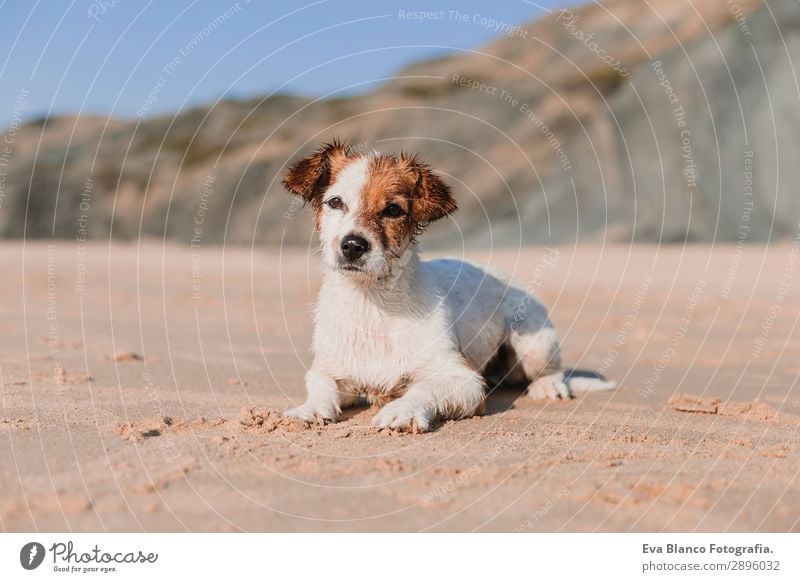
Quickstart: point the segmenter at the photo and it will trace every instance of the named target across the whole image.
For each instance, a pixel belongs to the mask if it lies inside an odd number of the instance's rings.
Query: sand
[[[516,386],[492,391],[485,416],[441,423],[427,434],[402,434],[372,429],[368,407],[349,411],[342,422],[326,425],[284,420],[278,411],[303,400],[303,373],[310,362],[311,302],[320,282],[316,256],[305,251],[207,247],[196,249],[152,243],[81,246],[68,242],[25,244],[14,242],[0,248],[0,380],[0,528],[11,531],[800,531],[800,419],[798,306],[797,249],[784,242],[771,247],[591,246],[472,252],[468,256],[515,274],[545,300],[562,335],[566,363],[600,371],[621,384],[615,392],[581,395],[571,402],[533,402]]]

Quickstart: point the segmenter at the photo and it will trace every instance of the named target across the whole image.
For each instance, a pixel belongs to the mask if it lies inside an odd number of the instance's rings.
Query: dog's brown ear
[[[452,193],[451,188],[424,163],[415,156],[409,157],[402,155],[401,159],[409,165],[416,178],[416,182],[413,193],[411,215],[415,222],[428,223],[444,217],[452,213],[458,208]]]
[[[330,184],[336,166],[341,164],[349,156],[349,145],[335,139],[333,141],[324,145],[311,156],[297,160],[289,167],[282,181],[285,188],[290,192],[301,197],[306,201],[314,203],[318,201],[325,190]]]

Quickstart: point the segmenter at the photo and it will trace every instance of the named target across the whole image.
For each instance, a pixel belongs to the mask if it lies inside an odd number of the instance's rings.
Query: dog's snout
[[[369,242],[361,236],[351,234],[344,237],[341,242],[341,251],[345,258],[351,261],[358,259],[367,252],[370,248]]]

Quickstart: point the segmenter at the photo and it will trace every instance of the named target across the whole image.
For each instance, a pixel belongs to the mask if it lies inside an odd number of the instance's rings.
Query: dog
[[[466,418],[483,411],[489,376],[510,382],[527,381],[527,394],[535,398],[572,399],[574,390],[613,389],[615,383],[603,381],[602,376],[580,377],[562,369],[558,336],[543,305],[522,286],[469,262],[451,259],[422,261],[417,238],[428,225],[453,213],[457,208],[450,186],[416,155],[355,152],[346,144],[335,140],[289,166],[282,182],[286,189],[312,206],[321,247],[323,280],[314,312],[313,362],[305,377],[306,403],[286,411],[284,416],[311,421],[337,421],[343,409],[356,405],[363,397],[382,407],[371,422],[377,427],[416,432],[429,431],[436,420]]]

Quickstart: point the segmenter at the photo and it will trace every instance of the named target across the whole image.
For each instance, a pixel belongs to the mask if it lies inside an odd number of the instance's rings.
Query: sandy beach
[[[444,253],[489,263],[514,275],[544,299],[561,334],[565,363],[602,372],[620,383],[617,391],[579,396],[574,401],[535,402],[513,386],[491,391],[485,416],[441,423],[428,434],[402,434],[371,429],[369,408],[350,410],[342,422],[325,426],[282,420],[280,410],[304,400],[303,374],[310,362],[311,304],[319,284],[318,256],[303,249],[195,248],[147,243],[4,243],[0,249],[0,382],[0,529],[15,531],[800,531],[800,418],[797,247],[788,241],[770,246],[587,246]]]

